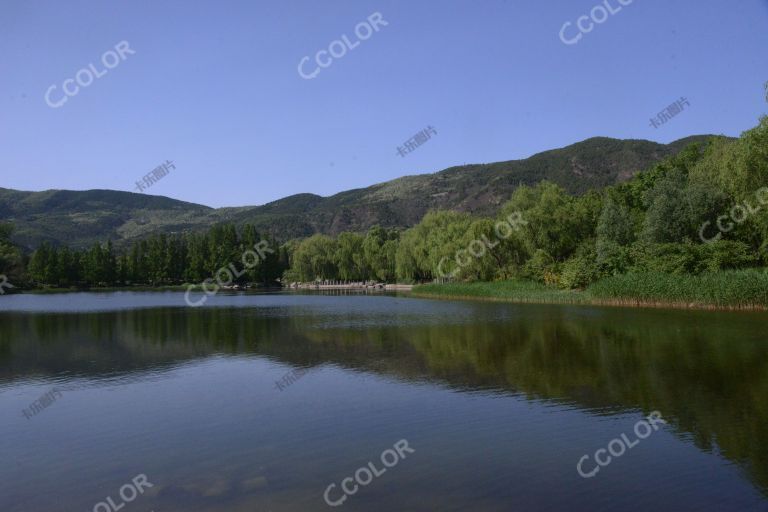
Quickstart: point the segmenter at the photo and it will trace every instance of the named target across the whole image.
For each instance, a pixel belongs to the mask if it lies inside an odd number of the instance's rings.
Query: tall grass
[[[591,285],[587,291],[594,299],[634,303],[686,304],[692,306],[704,306],[746,308],[762,306],[768,306],[768,273],[760,270],[733,270],[695,275],[677,275],[653,272],[627,274],[606,278]]]
[[[634,273],[605,278],[591,285],[584,291],[571,291],[561,290],[535,282],[522,280],[494,282],[431,284],[414,287],[413,294],[417,296],[463,298],[481,298],[492,300],[527,303],[602,304],[607,305],[681,307],[737,309],[768,308],[768,270],[733,270],[695,275],[681,275],[656,272]]]
[[[464,298],[483,298],[491,300],[498,300],[529,303],[568,303],[572,304],[589,303],[589,298],[586,294],[574,291],[560,290],[536,282],[523,280],[515,280],[513,281],[482,282],[439,284],[432,284],[417,286],[411,291],[415,295]]]

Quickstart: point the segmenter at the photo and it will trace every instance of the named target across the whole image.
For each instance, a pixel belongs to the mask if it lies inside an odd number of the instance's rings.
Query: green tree
[[[366,263],[366,259],[363,247],[363,242],[364,238],[359,234],[348,232],[343,232],[337,238],[337,243],[338,247],[335,256],[335,262],[338,269],[339,276],[342,280],[355,281],[366,279],[371,271]]]
[[[335,257],[337,250],[337,245],[335,240],[325,235],[318,234],[311,237],[300,242],[293,255],[293,268],[296,271],[300,281],[313,281],[317,279],[338,279],[338,271],[335,261]]]
[[[571,197],[558,185],[548,182],[543,182],[533,187],[520,187],[513,194],[512,199],[502,207],[502,216],[506,218],[514,214],[519,214],[525,223],[520,225],[522,241],[526,244],[528,253],[533,254],[541,250],[556,261],[563,261],[572,255],[582,240],[594,236],[596,218],[599,213],[599,200],[593,196],[578,198]]]
[[[24,259],[20,249],[11,242],[11,236],[13,232],[13,226],[9,223],[4,223],[0,222],[0,275],[5,275],[8,281],[18,288],[25,281],[24,268]]]

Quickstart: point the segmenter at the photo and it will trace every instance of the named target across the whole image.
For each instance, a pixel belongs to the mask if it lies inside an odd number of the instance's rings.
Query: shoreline
[[[502,281],[486,281],[427,284],[414,288],[413,294],[421,297],[475,299],[516,303],[562,304],[634,308],[679,309],[721,311],[768,311],[768,271],[747,269],[721,271],[694,275],[653,272],[638,272],[609,276],[595,281],[585,287],[566,289],[528,279],[519,278]]]
[[[698,310],[719,311],[763,312],[768,311],[768,307],[760,305],[730,306],[695,303],[651,301],[644,301],[637,299],[628,300],[587,298],[579,301],[572,301],[552,299],[531,299],[519,297],[499,297],[475,295],[461,295],[439,294],[424,292],[412,291],[410,296],[418,298],[444,300],[461,300],[518,304],[543,305],[592,306],[642,309]]]
[[[729,305],[721,305],[690,301],[680,301],[646,300],[633,298],[621,299],[608,299],[593,297],[586,291],[548,290],[540,297],[527,297],[520,295],[496,296],[486,293],[471,294],[453,293],[445,293],[420,289],[440,285],[380,284],[372,285],[346,284],[329,284],[325,285],[305,284],[298,286],[250,288],[246,290],[226,289],[221,291],[263,292],[320,291],[336,290],[408,292],[409,296],[422,299],[445,300],[456,300],[524,304],[612,307],[621,308],[713,311],[744,312],[768,312],[768,306],[759,304]],[[124,291],[146,292],[185,291],[184,285],[158,287],[115,287],[75,289],[59,288],[20,290],[6,295],[77,293],[89,292],[96,293],[106,293]]]
[[[371,289],[387,291],[411,291],[415,285],[402,284],[370,283],[359,282],[355,283],[336,283],[330,284],[308,283],[293,283],[285,287],[286,290],[371,290]]]
[[[401,284],[384,284],[378,283],[374,285],[360,285],[356,284],[336,285],[301,284],[297,286],[255,286],[246,288],[228,287],[221,288],[221,292],[269,292],[307,290],[311,291],[338,290],[374,290],[400,292],[410,292],[415,285]],[[174,291],[183,292],[191,287],[195,291],[201,291],[203,286],[197,285],[166,285],[154,287],[150,286],[124,286],[69,288],[42,288],[20,289],[6,292],[5,295],[40,294],[39,295],[65,293],[104,293],[128,291],[141,292],[159,292]]]

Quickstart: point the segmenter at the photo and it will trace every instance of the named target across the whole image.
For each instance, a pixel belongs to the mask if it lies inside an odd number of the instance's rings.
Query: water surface
[[[90,511],[109,495],[119,504],[118,489],[140,473],[155,485],[121,512],[330,511],[322,495],[331,482],[337,484],[405,438],[414,451],[337,508],[350,511],[768,510],[768,350],[765,314],[497,304],[364,295],[328,296],[307,294],[219,295],[202,308],[186,308],[181,292],[18,295],[0,298],[0,498],[0,510],[10,512]],[[652,411],[659,411],[668,423],[588,479],[578,475],[576,463],[625,433]],[[53,388],[60,393],[46,408],[28,418],[21,412]],[[305,370],[292,385],[275,384],[294,370]]]

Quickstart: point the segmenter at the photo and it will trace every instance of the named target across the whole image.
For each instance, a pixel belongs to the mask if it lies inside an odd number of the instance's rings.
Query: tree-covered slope
[[[82,247],[108,239],[123,241],[145,236],[157,230],[167,232],[211,225],[217,210],[204,206],[163,197],[108,190],[69,191],[65,190],[51,190],[39,192],[25,192],[0,188],[0,220],[12,223],[15,228],[13,240],[24,247],[33,249],[45,240],[56,245],[67,244],[73,247]]]
[[[29,249],[35,248],[43,241],[80,248],[109,239],[119,246],[150,234],[203,230],[219,222],[249,223],[281,240],[308,236],[315,233],[336,234],[343,231],[363,231],[377,224],[387,227],[408,227],[416,225],[428,210],[445,209],[489,215],[508,199],[519,185],[532,185],[545,179],[558,184],[573,195],[623,181],[662,159],[677,153],[687,144],[708,137],[695,136],[665,145],[643,140],[621,140],[602,137],[592,138],[564,148],[544,152],[522,160],[454,167],[432,174],[408,176],[365,188],[346,191],[326,198],[307,193],[294,195],[264,205],[217,209],[163,197],[109,190],[25,192],[0,188],[0,220],[14,223],[13,241]]]

